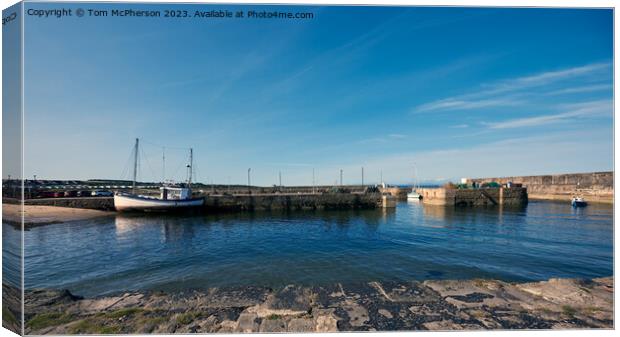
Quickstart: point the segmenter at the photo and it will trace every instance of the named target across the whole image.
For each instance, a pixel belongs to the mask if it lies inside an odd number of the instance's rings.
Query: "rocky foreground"
[[[484,280],[452,281],[447,280],[403,283],[379,282],[356,285],[335,285],[327,287],[304,287],[290,286],[277,290],[257,287],[225,288],[174,293],[127,293],[120,296],[89,299],[78,298],[65,291],[26,291],[26,334],[96,334],[119,333],[167,333],[308,332],[403,330],[520,329],[613,328],[613,276],[591,280],[561,279],[530,283],[512,283]]]

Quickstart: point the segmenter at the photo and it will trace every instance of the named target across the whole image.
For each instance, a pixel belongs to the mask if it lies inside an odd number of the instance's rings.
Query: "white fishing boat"
[[[417,200],[421,200],[422,198],[422,196],[416,191],[418,187],[417,178],[417,170],[414,164],[414,181],[411,192],[410,191],[407,195],[407,199],[410,200],[416,201]]]
[[[417,193],[415,188],[413,188],[412,191],[407,194],[407,199],[410,200],[418,200],[422,199],[422,196],[418,193]]]
[[[574,207],[583,207],[587,206],[587,203],[583,197],[575,197],[577,196],[573,197],[571,201],[571,205]]]
[[[189,172],[189,177],[186,186],[164,186],[160,187],[160,193],[159,197],[136,194],[136,183],[138,154],[139,140],[136,138],[134,161],[134,171],[133,178],[132,193],[125,193],[123,192],[114,194],[114,206],[117,211],[171,211],[202,206],[204,203],[204,198],[192,198],[191,186],[193,158],[193,152],[190,148],[190,163],[187,167]]]

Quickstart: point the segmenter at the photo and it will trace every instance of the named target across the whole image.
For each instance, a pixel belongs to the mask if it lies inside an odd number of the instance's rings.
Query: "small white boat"
[[[587,206],[587,203],[583,197],[573,197],[571,201],[571,205],[574,207],[583,207]]]
[[[422,196],[413,189],[411,193],[410,191],[407,195],[407,199],[410,200],[421,200],[422,198]]]
[[[411,192],[410,191],[407,195],[407,199],[410,200],[421,200],[422,198],[422,196],[415,190],[418,188],[417,177],[417,169],[415,165],[413,166],[414,170],[414,181]]]
[[[202,206],[204,203],[204,198],[192,198],[191,186],[192,176],[193,152],[190,148],[190,164],[187,165],[189,177],[186,185],[180,187],[168,186],[164,186],[160,187],[160,197],[136,194],[137,159],[139,140],[136,138],[135,148],[133,189],[133,193],[116,193],[114,196],[114,206],[117,211],[171,211]]]

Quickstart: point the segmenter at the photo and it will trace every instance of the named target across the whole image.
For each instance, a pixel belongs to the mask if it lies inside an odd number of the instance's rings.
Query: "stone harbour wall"
[[[517,206],[521,206],[527,204],[528,198],[528,192],[526,188],[512,187],[514,188],[491,188],[469,189],[424,188],[416,190],[423,196],[422,201],[426,204],[434,205],[477,206],[492,206],[496,205]]]
[[[26,205],[55,206],[60,207],[81,208],[86,209],[105,210],[107,211],[114,210],[114,197],[75,197],[73,198],[55,198],[33,199],[26,199],[24,203]]]
[[[323,194],[293,194],[285,195],[281,194],[275,195],[231,195],[209,196],[205,197],[205,209],[208,211],[220,211],[224,212],[243,211],[295,210],[352,209],[369,209],[376,208],[381,205],[381,196],[377,193],[369,193],[365,194],[359,193],[325,193]]]
[[[583,196],[588,202],[596,202],[613,203],[614,193],[614,176],[613,172],[594,172],[590,173],[566,174],[531,176],[521,176],[490,178],[481,178],[469,179],[470,182],[474,182],[481,184],[491,182],[496,182],[502,184],[510,182],[523,184],[528,190],[529,198],[533,199],[554,200],[570,200],[574,195]]]
[[[303,194],[272,194],[232,195],[211,195],[205,196],[205,204],[201,211],[210,212],[262,211],[279,210],[315,210],[344,209],[371,209],[383,206],[380,193],[329,193]],[[24,204],[31,205],[53,206],[103,210],[114,210],[114,199],[110,197],[76,197],[72,198],[61,198],[27,199]],[[11,202],[19,202],[12,198]]]

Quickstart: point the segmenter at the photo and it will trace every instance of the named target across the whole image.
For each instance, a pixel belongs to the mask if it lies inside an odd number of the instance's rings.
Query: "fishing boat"
[[[138,157],[139,139],[136,139],[134,151],[134,167],[132,193],[119,192],[114,195],[114,205],[116,210],[120,212],[125,211],[172,211],[197,207],[204,205],[204,198],[192,198],[191,185],[192,178],[193,150],[190,148],[190,163],[187,167],[189,172],[187,184],[183,184],[179,186],[164,186],[160,187],[160,193],[159,197],[137,194],[136,189],[137,166]]]
[[[418,192],[417,194],[416,189],[415,187],[411,189],[413,190],[407,194],[407,199],[410,200],[418,200],[422,199],[422,197]]]
[[[421,200],[422,198],[422,196],[416,191],[418,187],[417,180],[417,170],[414,164],[414,181],[411,192],[410,191],[407,195],[407,199],[410,200]]]
[[[583,197],[573,197],[571,201],[571,205],[574,207],[583,207],[587,206],[587,203]]]

